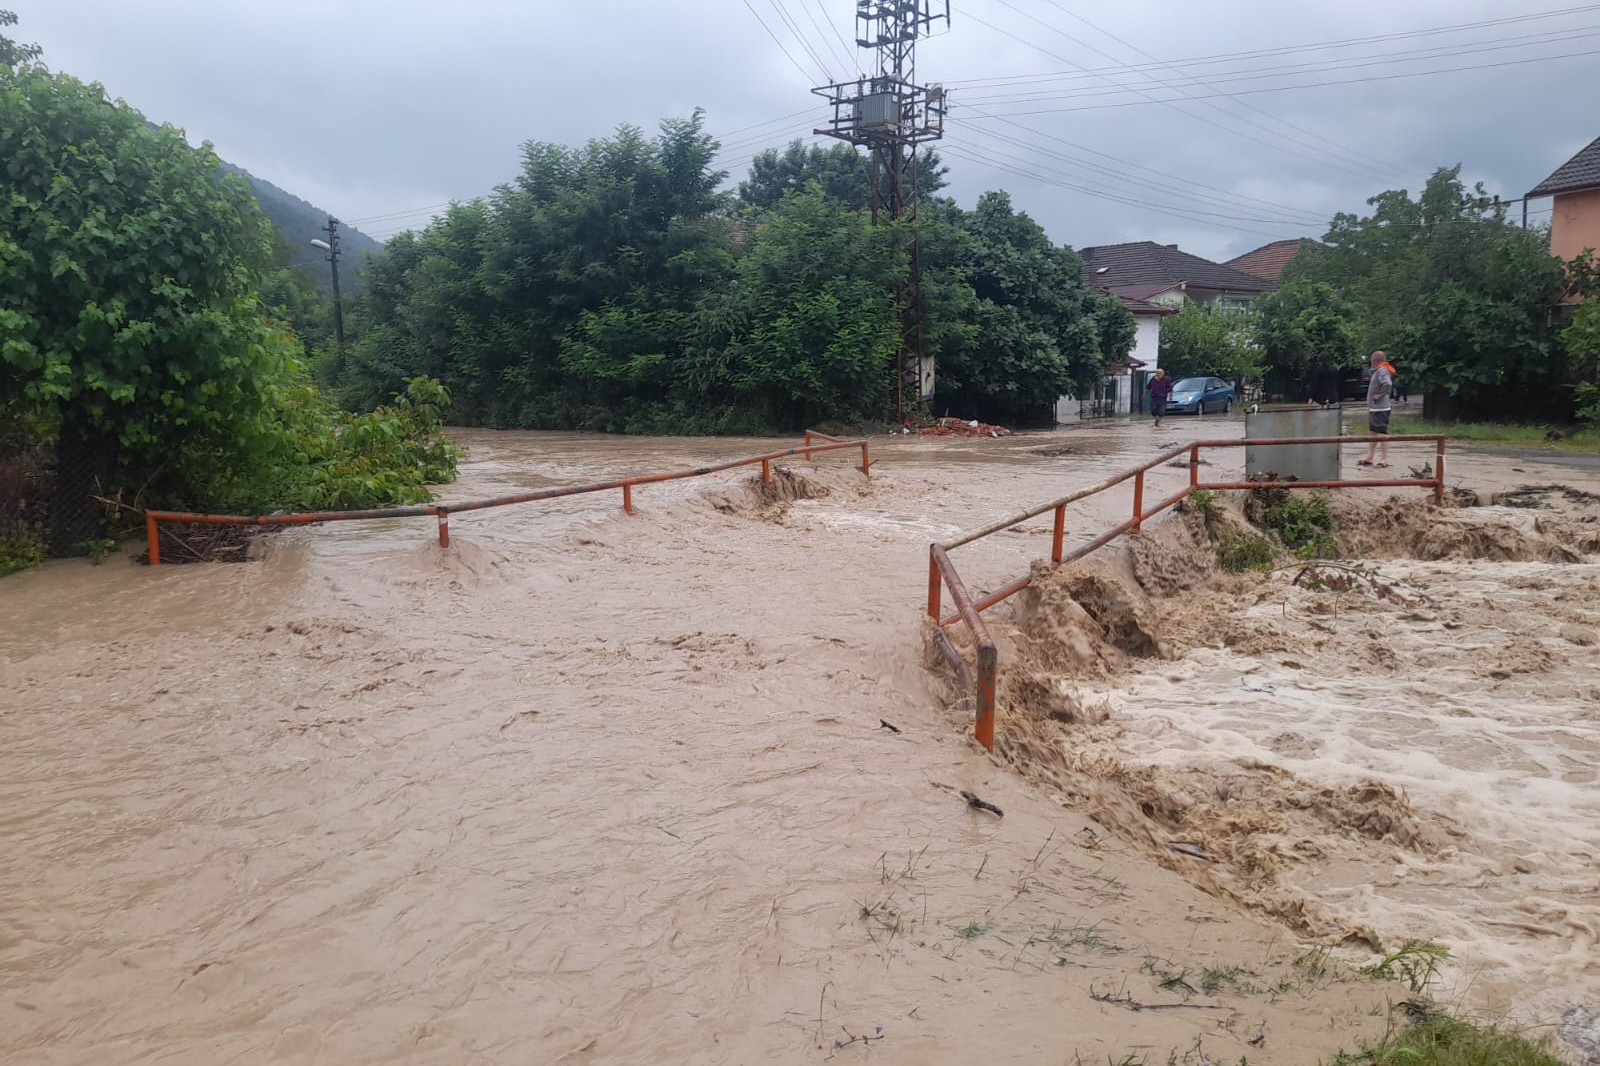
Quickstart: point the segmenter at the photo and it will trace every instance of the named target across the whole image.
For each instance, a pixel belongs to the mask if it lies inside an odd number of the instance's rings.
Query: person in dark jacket
[[[1173,381],[1168,377],[1163,369],[1157,368],[1147,386],[1150,393],[1151,405],[1151,411],[1154,417],[1154,425],[1159,428],[1165,414],[1168,401],[1173,390]]]
[[[1328,363],[1323,363],[1313,372],[1311,380],[1311,395],[1307,402],[1309,406],[1313,405],[1332,406],[1341,402],[1339,369]]]

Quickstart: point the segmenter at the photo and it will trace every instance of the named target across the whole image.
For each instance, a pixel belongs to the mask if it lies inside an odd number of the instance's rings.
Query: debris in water
[[[880,727],[888,730],[895,734],[899,734],[903,731],[898,727],[886,720],[880,718]]]
[[[1003,818],[1003,812],[998,806],[983,800],[970,791],[963,790],[959,793],[966,801],[969,807],[978,810],[988,811]]]
[[[1192,843],[1177,841],[1168,841],[1167,846],[1170,850],[1206,861],[1217,861],[1204,847]]]
[[[919,429],[918,434],[928,436],[991,437],[1011,436],[1011,431],[1005,427],[993,424],[982,423],[976,420],[962,420],[947,417],[939,419],[935,424]]]

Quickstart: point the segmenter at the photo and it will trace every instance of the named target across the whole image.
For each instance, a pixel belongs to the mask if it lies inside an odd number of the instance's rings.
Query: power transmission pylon
[[[917,217],[920,197],[917,185],[919,144],[942,138],[947,99],[940,85],[923,86],[915,83],[915,45],[939,20],[949,23],[949,0],[857,0],[857,46],[876,54],[875,74],[813,89],[833,106],[833,116],[826,127],[814,132],[869,148],[873,158],[872,216],[874,224],[909,222],[909,270],[907,280],[895,289],[900,332],[895,371],[897,420],[905,417],[905,394],[909,390],[913,398],[931,399],[933,388],[933,361],[923,350],[923,307]]]

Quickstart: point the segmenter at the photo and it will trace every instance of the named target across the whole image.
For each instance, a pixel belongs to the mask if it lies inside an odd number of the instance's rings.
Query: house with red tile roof
[[[1307,249],[1324,247],[1321,242],[1308,238],[1299,238],[1271,242],[1227,261],[1224,265],[1262,279],[1276,283],[1280,282],[1283,274],[1289,263]]]

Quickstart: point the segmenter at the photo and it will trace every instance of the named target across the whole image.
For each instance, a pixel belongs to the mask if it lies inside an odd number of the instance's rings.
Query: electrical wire
[[[1517,43],[1502,43],[1452,50],[1429,49],[1426,55],[1386,55],[1336,63],[1301,64],[1285,67],[1226,71],[1211,75],[1203,82],[1191,79],[1208,87],[1273,78],[1325,73],[1358,68],[1442,59],[1465,55],[1500,52],[1546,44],[1600,37],[1600,25],[1586,25],[1532,36],[1541,39]],[[981,96],[964,98],[993,103],[1005,100],[1043,99],[1069,99],[1114,95],[1121,89],[1049,89],[987,97]]]
[[[1221,53],[1169,61],[1176,66],[1191,66],[1302,52],[1353,47],[1357,45],[1420,37],[1543,19],[1600,10],[1600,4],[1591,4],[1551,11],[1409,31],[1229,53]],[[1137,64],[1123,67],[1093,68],[1080,68],[1076,71],[1018,75],[950,81],[945,84],[953,88],[1060,77],[1081,78],[1103,73],[1134,73],[1160,64]]]
[[[823,21],[831,28],[841,47],[844,56],[843,69],[848,74],[852,67],[857,66],[850,61],[852,43],[848,42],[836,24],[829,18],[821,0],[813,0]]]
[[[1600,49],[1595,49],[1480,64],[1473,64],[1436,70],[1407,72],[1348,79],[1341,79],[1240,90],[1191,98],[1196,100],[1251,95],[1315,88],[1369,83],[1466,72],[1600,55]],[[1164,100],[1129,100],[1064,108],[1043,109],[1009,113],[1015,116],[1050,114],[1139,106],[1149,103],[1171,103]]]
[[[750,0],[741,0],[763,29],[789,60],[802,77],[809,82],[813,80],[790,51],[772,30],[753,5]]]
[[[830,82],[834,80],[827,66],[809,40],[801,31],[782,0],[768,0],[769,4],[792,34],[802,49],[811,59],[825,81]]]
[[[1088,171],[1097,176],[1111,179],[1121,185],[1138,185],[1157,194],[1172,196],[1235,213],[1253,211],[1261,214],[1263,206],[1273,213],[1272,222],[1305,227],[1321,227],[1327,222],[1325,218],[1311,211],[1241,196],[1209,186],[1197,186],[1173,175],[1171,183],[1144,178],[1127,171],[1092,163],[1045,146],[993,131],[969,126],[965,132],[989,138],[1039,156],[1047,156],[1064,165]],[[1211,193],[1199,192],[1196,188],[1211,189]]]
[[[1369,180],[1373,175],[1365,171],[1359,171],[1327,157],[1309,154],[1288,145],[1262,139],[1234,126],[1217,121],[1207,116],[1195,113],[1180,106],[1177,100],[1159,98],[1139,86],[1121,86],[1126,90],[1134,92],[1145,98],[1146,102],[1158,103],[1190,119],[1202,122],[1240,138],[1270,149],[1294,156],[1349,175]],[[968,17],[991,29],[1055,59],[1060,62],[1078,66],[1065,57],[1043,46],[995,25],[975,15]],[[1004,5],[1016,10],[1008,0],[998,0]],[[1039,112],[1021,112],[1026,115]]]

